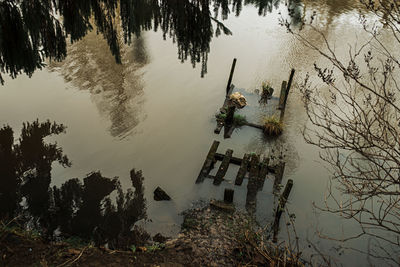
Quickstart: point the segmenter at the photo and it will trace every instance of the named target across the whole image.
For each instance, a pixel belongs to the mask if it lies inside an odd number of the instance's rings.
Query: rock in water
[[[171,200],[170,196],[162,189],[159,187],[157,187],[154,192],[154,200],[158,201],[167,200]]]
[[[234,92],[236,93],[231,94],[229,98],[230,102],[237,108],[240,109],[244,108],[247,104],[247,102],[244,96],[238,92]]]

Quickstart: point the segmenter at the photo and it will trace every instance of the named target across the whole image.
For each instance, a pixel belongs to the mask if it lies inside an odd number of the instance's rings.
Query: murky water
[[[215,120],[214,115],[222,104],[231,63],[234,57],[238,59],[233,82],[238,89],[251,93],[267,80],[276,88],[280,88],[281,81],[288,79],[291,68],[297,69],[295,83],[300,81],[306,72],[312,71],[314,62],[319,60],[319,56],[304,47],[279,24],[280,13],[286,17],[288,7],[278,2],[260,17],[258,7],[251,4],[244,5],[238,17],[231,13],[223,23],[233,34],[213,37],[209,49],[206,74],[201,78],[201,63],[193,68],[190,60],[182,63],[178,58],[177,45],[167,36],[165,41],[161,32],[147,31],[132,39],[132,44],[121,46],[122,65],[116,64],[103,37],[92,32],[81,40],[69,46],[67,59],[60,63],[50,63],[47,69],[35,72],[32,78],[21,76],[16,79],[7,79],[0,91],[0,122],[12,126],[17,134],[24,121],[49,119],[67,125],[67,133],[50,139],[55,140],[73,163],[68,169],[53,163],[52,184],[59,185],[72,177],[82,177],[93,171],[100,171],[105,177],[119,176],[124,187],[130,186],[129,171],[133,168],[143,171],[145,192],[148,205],[148,217],[152,220],[145,225],[150,231],[173,235],[178,231],[181,221],[179,213],[200,199],[221,198],[225,187],[235,188],[235,204],[244,208],[247,182],[238,187],[229,182],[215,188],[210,180],[195,186],[195,181],[211,144],[213,140],[221,141],[219,152],[224,153],[227,148],[233,148],[235,156],[241,157],[244,153],[253,152],[268,154],[273,144],[264,140],[261,132],[255,129],[244,127],[234,132],[231,139],[224,140],[222,135],[214,135]],[[350,266],[362,266],[366,263],[349,250],[340,255],[330,248],[332,243],[320,240],[315,236],[316,226],[328,233],[342,234],[357,232],[357,226],[332,215],[316,214],[311,206],[313,202],[322,203],[329,175],[319,160],[318,150],[304,142],[300,130],[306,122],[306,117],[299,94],[295,86],[288,100],[288,107],[285,116],[285,132],[275,145],[275,150],[285,150],[287,163],[283,183],[290,179],[295,181],[288,207],[290,211],[296,214],[296,229],[302,239],[309,238]],[[347,51],[347,43],[352,44],[364,34],[357,20],[359,6],[351,0],[327,1],[305,1],[296,4],[295,11],[300,15],[316,10],[320,16],[319,23],[331,42],[336,43],[338,51],[344,55]],[[263,189],[257,196],[257,218],[263,225],[271,222],[273,211],[272,180],[267,180]],[[173,199],[169,202],[153,202],[153,190],[158,186],[162,187]],[[364,249],[365,240],[358,240],[351,244]],[[236,168],[232,167],[226,176],[234,178]],[[310,33],[309,37],[321,42]]]

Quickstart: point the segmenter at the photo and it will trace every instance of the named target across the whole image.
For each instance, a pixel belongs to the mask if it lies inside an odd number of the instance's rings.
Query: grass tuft
[[[283,130],[283,126],[281,122],[274,116],[269,117],[265,118],[263,123],[264,133],[265,134],[269,136],[278,136],[282,134]]]

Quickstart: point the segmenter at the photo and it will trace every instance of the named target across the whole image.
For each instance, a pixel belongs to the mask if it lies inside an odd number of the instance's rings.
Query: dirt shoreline
[[[124,251],[110,250],[103,247],[94,247],[90,245],[78,245],[65,242],[49,242],[38,236],[13,230],[4,231],[0,233],[0,251],[1,255],[0,266],[108,266],[112,267],[117,266],[238,266],[250,263],[254,266],[267,266],[267,258],[245,241],[245,233],[254,231],[255,224],[247,214],[230,210],[222,210],[211,205],[206,207],[189,210],[184,213],[184,220],[181,231],[177,238],[168,239],[161,243],[151,242],[142,247],[132,246],[131,251]]]

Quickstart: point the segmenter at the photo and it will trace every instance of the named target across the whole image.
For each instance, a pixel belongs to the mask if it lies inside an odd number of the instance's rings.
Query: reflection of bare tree
[[[108,117],[111,122],[110,132],[113,136],[122,138],[131,132],[140,121],[142,116],[141,112],[143,101],[142,97],[143,93],[143,85],[141,68],[147,64],[149,60],[147,54],[143,37],[139,37],[134,39],[131,46],[123,46],[121,50],[121,64],[117,64],[113,56],[108,51],[108,44],[102,37],[94,32],[90,32],[80,41],[75,43],[70,46],[68,56],[64,62],[54,62],[50,64],[51,70],[60,72],[64,77],[67,82],[72,82],[74,85],[83,90],[89,90],[93,99],[102,115]]]
[[[307,26],[324,40],[323,45],[318,45],[304,37],[302,33],[289,30],[307,46],[317,52],[331,64],[328,68],[314,65],[317,75],[328,87],[324,97],[317,88],[311,88],[307,77],[301,88],[308,117],[313,126],[305,132],[306,141],[323,149],[322,159],[331,167],[333,176],[326,201],[326,206],[320,209],[354,221],[359,224],[359,232],[352,236],[341,238],[333,236],[328,237],[343,241],[363,236],[369,238],[370,244],[367,253],[371,256],[385,260],[389,264],[399,266],[400,238],[400,181],[399,177],[400,155],[399,122],[400,116],[399,99],[400,85],[399,75],[400,63],[397,47],[400,43],[400,30],[398,26],[400,22],[400,4],[397,0],[385,1],[362,1],[366,8],[389,29],[390,36],[376,24],[370,28],[370,22],[361,15],[361,23],[368,37],[364,43],[350,48],[348,59],[342,60],[322,31],[311,24]],[[338,81],[338,73],[345,78]]]

